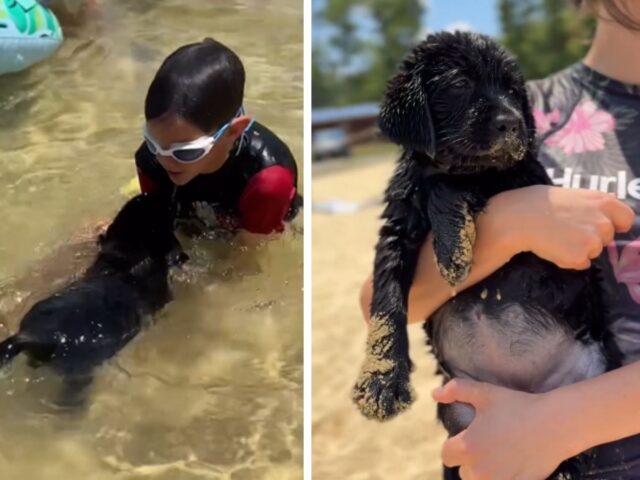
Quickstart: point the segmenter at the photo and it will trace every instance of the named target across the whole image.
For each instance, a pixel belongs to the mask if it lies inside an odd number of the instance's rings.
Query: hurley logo
[[[640,201],[640,178],[633,178],[628,181],[627,171],[618,171],[616,176],[610,176],[590,175],[579,173],[575,173],[572,168],[557,169],[553,168],[545,169],[555,185],[567,188],[583,188],[616,194],[619,199],[625,199],[629,197]],[[558,175],[556,177],[556,170]]]

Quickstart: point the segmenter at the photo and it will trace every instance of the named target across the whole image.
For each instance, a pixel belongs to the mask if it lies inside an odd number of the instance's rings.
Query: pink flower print
[[[640,304],[640,236],[639,238],[626,244],[619,255],[615,242],[611,242],[607,247],[610,260],[617,282],[626,284],[630,295],[635,302]]]
[[[533,116],[535,121],[537,134],[542,135],[549,131],[552,123],[557,123],[560,119],[560,112],[556,109],[552,111],[548,114],[545,114],[541,109],[533,108]]]
[[[594,102],[588,99],[576,107],[566,125],[560,130],[547,139],[545,143],[550,146],[556,146],[562,149],[565,153],[569,155],[593,151],[603,150],[605,145],[604,133],[615,130],[615,119],[609,112],[602,110],[598,110]]]

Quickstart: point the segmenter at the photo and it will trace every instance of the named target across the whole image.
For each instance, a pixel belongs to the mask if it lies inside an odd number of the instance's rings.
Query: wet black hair
[[[160,67],[149,88],[145,102],[145,116],[147,120],[158,118],[169,113],[174,113],[192,123],[206,133],[211,133],[234,117],[243,103],[245,71],[240,58],[231,50],[219,42],[208,37],[201,42],[186,45],[179,48],[167,57]]]

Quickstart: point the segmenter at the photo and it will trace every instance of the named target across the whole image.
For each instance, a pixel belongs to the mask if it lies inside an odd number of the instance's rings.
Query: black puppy
[[[35,304],[21,321],[18,333],[0,343],[0,367],[22,352],[28,356],[31,366],[36,367],[45,364],[63,376],[64,386],[59,403],[66,405],[81,403],[84,398],[84,389],[91,382],[93,369],[116,354],[140,331],[144,317],[157,311],[172,299],[167,276],[170,266],[182,264],[187,258],[173,233],[173,222],[168,197],[144,194],[131,199],[120,211],[99,241],[100,250],[94,262],[79,279],[53,295]]]
[[[469,272],[475,236],[475,219],[490,198],[499,192],[535,184],[552,183],[537,159],[534,122],[520,69],[513,57],[487,36],[460,32],[431,34],[404,59],[397,74],[391,79],[380,111],[380,130],[404,149],[386,192],[386,206],[376,251],[371,319],[365,363],[352,395],[364,415],[384,421],[408,407],[413,398],[409,380],[411,365],[408,353],[407,302],[420,248],[431,232],[440,274],[453,286],[464,280]],[[483,282],[457,295],[432,316],[425,326],[440,368],[447,378],[465,377],[538,393],[587,378],[619,365],[621,355],[602,324],[603,313],[595,268],[585,271],[563,270],[531,254],[520,254]],[[452,435],[467,427],[474,415],[469,405],[456,404],[440,408],[440,415]]]

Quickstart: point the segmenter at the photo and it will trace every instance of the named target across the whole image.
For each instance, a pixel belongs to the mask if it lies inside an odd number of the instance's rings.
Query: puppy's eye
[[[512,96],[516,96],[517,94],[517,92],[516,88],[511,88],[508,90],[508,94]]]
[[[456,79],[453,83],[452,81],[451,87],[456,90],[466,90],[470,89],[472,85],[470,81],[471,80],[469,80],[465,78],[459,78],[461,79]]]

